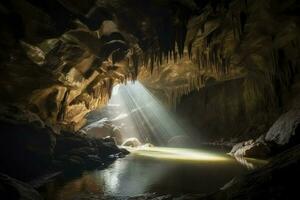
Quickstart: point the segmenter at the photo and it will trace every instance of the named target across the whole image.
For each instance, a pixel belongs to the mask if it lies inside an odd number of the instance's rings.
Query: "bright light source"
[[[186,134],[184,130],[178,124],[174,117],[138,80],[134,82],[129,82],[125,85],[118,85],[114,87],[112,92],[112,96],[109,102],[109,105],[118,105],[118,111],[119,115],[111,117],[112,121],[116,122],[121,120],[126,127],[131,127],[122,133],[126,138],[135,137],[139,139],[143,143],[153,143],[156,145],[166,145],[167,143],[172,137]]]
[[[128,148],[129,151],[134,155],[142,156],[161,159],[175,160],[196,161],[228,161],[233,160],[224,156],[213,153],[192,149],[180,148],[176,148],[156,147],[143,147],[139,148]]]

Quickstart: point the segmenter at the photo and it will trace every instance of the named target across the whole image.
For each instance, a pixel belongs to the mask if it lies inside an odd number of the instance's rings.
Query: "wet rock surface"
[[[258,141],[250,140],[248,141],[239,143],[233,146],[233,147],[229,154],[236,157],[240,157],[259,158],[267,158],[271,153],[271,149],[268,145],[268,144],[262,141],[256,140]]]
[[[72,170],[70,169],[79,170],[90,169],[104,166],[119,157],[122,157],[128,153],[128,152],[119,149],[116,145],[113,139],[102,139],[88,138],[84,136],[80,136],[68,133],[66,133],[57,137],[57,148],[54,149],[54,159],[53,161],[54,165],[53,167],[58,170]]]

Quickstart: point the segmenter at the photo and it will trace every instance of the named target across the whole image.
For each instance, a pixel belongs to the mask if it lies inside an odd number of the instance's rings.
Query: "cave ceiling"
[[[290,0],[283,3],[279,1],[211,0],[143,0],[55,0],[51,1],[29,0],[10,0],[0,3],[1,24],[4,28],[0,31],[1,85],[1,102],[6,113],[8,106],[16,106],[34,113],[50,125],[58,125],[67,130],[77,130],[85,124],[85,116],[88,112],[103,107],[109,99],[113,85],[131,80],[139,80],[170,105],[176,105],[181,96],[211,84],[245,76],[245,98],[259,97],[262,92],[267,90],[270,94],[267,98],[272,98],[273,82],[275,78],[285,87],[299,59],[299,20],[293,10],[299,6],[296,0]],[[266,101],[265,96],[261,101]]]

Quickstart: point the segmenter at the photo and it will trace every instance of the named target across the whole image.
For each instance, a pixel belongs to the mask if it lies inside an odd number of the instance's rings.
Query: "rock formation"
[[[247,157],[266,158],[273,154],[274,154],[292,147],[295,145],[299,144],[299,109],[293,109],[281,115],[278,119],[265,134],[263,134],[258,138],[254,141],[255,140],[250,140],[243,142],[239,143],[234,146],[229,154],[233,156],[240,157]]]
[[[295,109],[283,114],[273,125],[266,134],[265,139],[267,142],[271,142],[276,144],[279,145],[287,145],[296,144],[300,141],[298,141],[300,128],[300,111],[299,109]]]

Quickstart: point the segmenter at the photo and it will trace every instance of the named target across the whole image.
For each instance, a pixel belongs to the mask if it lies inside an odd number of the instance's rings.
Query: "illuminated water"
[[[245,173],[250,169],[263,163],[258,161],[241,160],[238,162],[225,154],[186,149],[162,148],[149,148],[132,151],[129,156],[118,160],[104,170],[97,170],[86,172],[78,176],[60,177],[49,183],[42,189],[46,200],[55,200],[88,199],[91,197],[94,199],[100,199],[104,196],[133,196],[145,193],[153,192],[165,194],[180,194],[191,193],[198,194],[216,191],[235,176]]]

